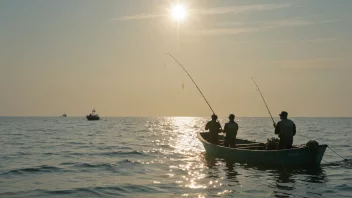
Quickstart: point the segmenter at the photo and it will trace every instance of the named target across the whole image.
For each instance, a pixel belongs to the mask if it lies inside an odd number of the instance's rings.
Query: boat
[[[89,121],[98,120],[100,120],[99,114],[96,114],[96,112],[94,108],[92,111],[93,112],[86,116],[86,117]]]
[[[67,114],[65,113],[60,116],[62,117],[67,117]]]
[[[207,155],[213,156],[218,158],[222,158],[236,162],[257,165],[271,166],[298,167],[308,167],[319,166],[325,152],[327,145],[319,145],[314,149],[310,149],[306,146],[302,147],[298,147],[294,146],[290,149],[276,150],[266,150],[266,144],[253,141],[246,140],[240,139],[236,139],[236,147],[232,148],[219,145],[213,144],[207,141],[210,132],[201,132],[197,134],[197,137],[203,145],[205,149]],[[224,137],[223,135],[219,135],[220,142],[223,141]]]

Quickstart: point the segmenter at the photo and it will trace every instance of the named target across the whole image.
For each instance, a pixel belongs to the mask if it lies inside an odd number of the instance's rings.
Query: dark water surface
[[[293,170],[271,169],[228,162],[224,160],[211,158],[205,154],[203,147],[196,137],[196,132],[201,132],[208,118],[178,117],[134,118],[104,118],[99,121],[88,122],[83,118],[54,118],[0,117],[0,197],[114,197],[118,196],[139,197],[325,197],[352,197],[352,163],[343,160],[328,149],[324,156],[321,168],[312,170]],[[294,144],[304,144],[311,139],[315,139],[322,144],[327,144],[338,153],[348,159],[352,159],[352,118],[294,118],[298,129]],[[270,118],[238,118],[240,128],[238,137],[252,140],[263,141],[274,136]]]

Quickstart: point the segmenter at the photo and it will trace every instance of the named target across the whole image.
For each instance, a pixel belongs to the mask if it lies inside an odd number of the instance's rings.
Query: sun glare
[[[175,19],[177,21],[182,21],[186,18],[187,12],[186,14],[186,10],[184,6],[180,4],[173,6],[172,9],[172,15],[173,19]]]

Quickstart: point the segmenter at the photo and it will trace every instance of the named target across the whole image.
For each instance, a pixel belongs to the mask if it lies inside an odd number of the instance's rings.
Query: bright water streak
[[[352,165],[343,161],[328,149],[325,154],[323,163],[320,169],[312,170],[288,170],[288,175],[281,169],[268,169],[240,164],[234,164],[221,159],[213,159],[205,154],[203,147],[196,137],[196,133],[202,130],[208,118],[178,117],[136,118],[104,118],[100,121],[90,122],[82,118],[16,118],[0,117],[0,197],[115,197],[119,195],[134,197],[180,197],[184,196],[197,197],[347,197],[352,195]],[[301,134],[311,139],[324,138],[317,141],[327,144],[342,156],[351,159],[352,118],[295,118],[299,134],[295,137],[295,144],[305,144],[309,139],[299,136]],[[265,142],[267,138],[274,137],[271,118],[238,118],[240,129],[237,137]],[[220,122],[225,124],[225,118]]]

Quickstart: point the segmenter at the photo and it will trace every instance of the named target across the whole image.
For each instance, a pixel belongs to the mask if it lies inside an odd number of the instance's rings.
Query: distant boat
[[[67,117],[67,114],[65,113],[60,116],[62,117]]]
[[[96,113],[95,109],[93,109],[91,114],[87,115],[86,118],[91,121],[96,120],[100,120],[99,114],[96,114]]]

